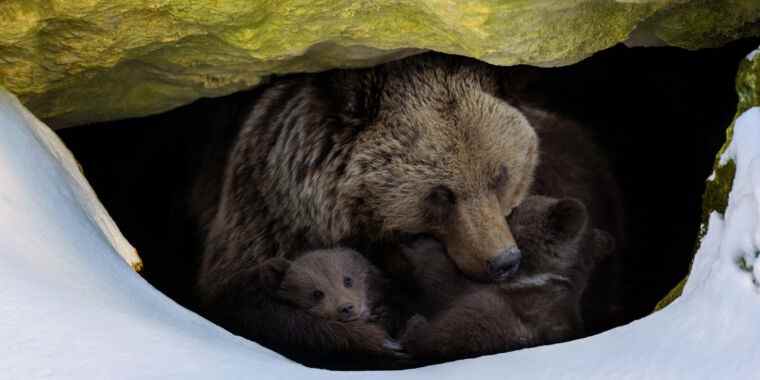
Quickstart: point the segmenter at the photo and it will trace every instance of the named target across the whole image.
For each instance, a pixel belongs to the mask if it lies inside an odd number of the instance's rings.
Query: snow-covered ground
[[[733,142],[724,157],[737,163],[736,177],[725,217],[714,213],[682,296],[663,310],[631,324],[583,340],[399,372],[340,373],[306,368],[248,341],[234,336],[179,306],[148,285],[117,253],[129,258],[131,249],[91,197],[91,191],[58,141],[10,95],[0,91],[0,379],[321,379],[334,378],[451,379],[471,378],[480,379],[760,379],[760,299],[750,274],[736,264],[741,256],[753,264],[760,244],[760,108],[750,109],[737,120]]]

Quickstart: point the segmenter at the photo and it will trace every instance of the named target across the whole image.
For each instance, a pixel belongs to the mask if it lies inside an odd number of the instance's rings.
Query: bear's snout
[[[487,266],[488,272],[493,282],[503,281],[516,273],[519,268],[522,257],[521,251],[516,247],[510,247],[500,253],[487,261]]]
[[[504,280],[515,272],[520,261],[521,255],[513,235],[505,217],[503,209],[496,195],[492,194],[486,197],[475,198],[462,202],[456,209],[454,217],[443,234],[437,237],[445,244],[448,255],[455,263],[461,272],[472,279],[481,282],[494,282]]]

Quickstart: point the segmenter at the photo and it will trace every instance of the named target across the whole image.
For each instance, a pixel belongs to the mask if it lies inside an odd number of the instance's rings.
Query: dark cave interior
[[[631,48],[616,46],[574,65],[557,68],[538,68],[521,66],[505,69],[509,76],[520,78],[517,92],[520,99],[563,114],[590,128],[598,143],[608,154],[624,195],[627,247],[623,284],[627,321],[639,318],[651,312],[655,304],[687,274],[693,253],[701,214],[701,200],[705,180],[710,174],[715,155],[725,138],[725,129],[734,116],[737,99],[734,87],[734,78],[740,60],[760,42],[756,39],[738,41],[721,48],[690,51],[673,48]],[[125,235],[139,251],[145,266],[143,274],[154,286],[180,303],[192,308],[191,287],[195,262],[191,253],[196,242],[185,233],[189,222],[182,216],[182,194],[199,163],[197,153],[204,141],[204,129],[213,128],[218,118],[234,110],[235,94],[224,98],[205,99],[160,115],[57,130],[80,162],[89,181]]]

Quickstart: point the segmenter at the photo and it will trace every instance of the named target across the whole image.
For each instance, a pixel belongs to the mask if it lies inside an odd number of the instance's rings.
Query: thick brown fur
[[[474,282],[463,276],[446,256],[442,246],[433,240],[423,239],[405,247],[404,254],[414,268],[413,279],[420,294],[421,313],[409,321],[401,343],[412,356],[423,363],[436,362],[496,353],[544,344],[560,342],[581,336],[583,329],[581,310],[581,298],[594,265],[614,249],[614,240],[608,233],[589,227],[587,210],[583,204],[573,199],[557,199],[539,196],[530,196],[510,215],[510,223],[524,255],[521,266],[514,278],[501,284],[486,284]]]
[[[336,71],[279,78],[257,92],[256,102],[227,147],[215,147],[229,151],[222,173],[208,173],[197,183],[193,210],[205,233],[197,286],[203,310],[212,318],[218,311],[244,322],[247,298],[240,295],[252,292],[249,280],[255,267],[272,257],[288,257],[297,252],[339,245],[354,246],[368,242],[392,241],[402,235],[423,233],[432,235],[445,243],[447,253],[462,271],[475,278],[487,278],[487,262],[516,244],[503,215],[522,201],[531,185],[538,154],[537,139],[532,127],[520,112],[496,96],[500,91],[493,67],[468,59],[435,55],[421,55],[369,69]]]
[[[604,153],[594,145],[590,132],[582,126],[560,115],[513,101],[528,119],[538,135],[540,142],[540,157],[531,194],[535,194],[558,198],[570,197],[580,200],[588,209],[592,227],[609,232],[615,240],[615,251],[604,259],[597,267],[590,280],[589,289],[584,296],[583,307],[584,321],[589,333],[597,333],[620,324],[624,322],[624,311],[621,297],[620,280],[622,273],[623,256],[625,255],[624,216],[622,194]]]
[[[243,315],[218,314],[231,331],[248,337],[295,360],[308,365],[341,369],[390,368],[403,357],[398,344],[391,339],[381,319],[372,311],[381,310],[385,281],[380,273],[358,252],[343,248],[334,248],[308,252],[293,260],[274,258],[265,261],[251,271],[250,289],[254,290],[245,294],[244,308],[235,310]]]

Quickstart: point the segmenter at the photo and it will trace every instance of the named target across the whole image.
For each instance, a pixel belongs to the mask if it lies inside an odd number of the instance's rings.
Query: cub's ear
[[[271,290],[279,288],[284,278],[285,274],[290,267],[291,262],[286,259],[279,257],[275,257],[264,262],[258,270],[258,279],[261,286]]]
[[[584,204],[578,200],[571,198],[565,198],[559,200],[553,205],[548,210],[546,225],[548,229],[547,233],[562,242],[571,240],[579,236],[585,227],[588,220],[588,213]]]
[[[594,257],[597,261],[605,258],[613,252],[615,248],[615,239],[610,233],[596,228],[592,230],[593,242]]]

